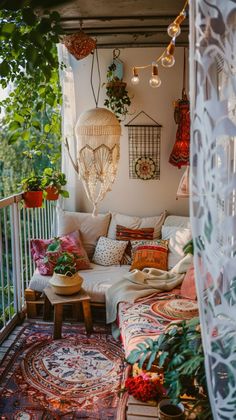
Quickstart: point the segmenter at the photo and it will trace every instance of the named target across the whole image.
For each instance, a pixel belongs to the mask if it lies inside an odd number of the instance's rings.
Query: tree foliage
[[[36,1],[27,1],[16,2],[12,1],[4,2],[0,1],[0,60],[0,83],[3,88],[10,87],[11,94],[1,102],[0,106],[4,113],[0,123],[1,129],[1,146],[0,155],[4,153],[5,145],[13,145],[13,154],[20,153],[19,159],[26,170],[25,176],[33,170],[37,172],[50,165],[56,165],[60,158],[61,120],[60,114],[61,92],[59,81],[59,65],[57,57],[56,44],[59,40],[59,36],[62,32],[60,25],[60,15],[56,12],[36,13],[33,7],[38,5]],[[6,156],[9,165],[10,156]],[[46,6],[51,6],[49,1]]]

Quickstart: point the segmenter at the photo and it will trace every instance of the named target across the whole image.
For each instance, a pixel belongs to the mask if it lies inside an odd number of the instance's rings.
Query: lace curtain
[[[236,0],[190,0],[190,66],[191,132],[191,219],[195,250],[194,257],[202,331],[208,386],[214,419],[236,419],[236,413],[236,55]]]

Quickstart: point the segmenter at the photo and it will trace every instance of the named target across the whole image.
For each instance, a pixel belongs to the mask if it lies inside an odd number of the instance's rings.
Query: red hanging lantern
[[[190,138],[190,105],[185,89],[185,49],[184,51],[184,61],[183,82],[182,99],[177,100],[175,103],[174,117],[175,121],[178,125],[176,136],[176,140],[173,148],[169,158],[169,163],[181,169],[181,166],[185,166],[189,165]]]

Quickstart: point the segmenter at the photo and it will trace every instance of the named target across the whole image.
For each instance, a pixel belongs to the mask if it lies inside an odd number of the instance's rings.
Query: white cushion
[[[79,273],[83,278],[83,282],[82,286],[85,291],[90,295],[92,302],[105,303],[105,294],[106,290],[114,284],[118,282],[123,278],[124,274],[128,272],[131,267],[126,265],[118,266],[111,266],[107,267],[91,263],[92,270],[80,270]],[[33,275],[31,279],[28,287],[36,291],[42,292],[44,288],[49,285],[50,276],[43,276],[39,274],[38,270],[36,270]]]
[[[191,227],[190,222],[190,218],[188,217],[183,216],[169,215],[171,216],[167,216],[164,222],[164,226],[172,226],[182,228],[189,228]]]
[[[168,263],[168,270],[172,269],[184,256],[183,248],[186,243],[192,238],[191,231],[189,228],[180,228],[173,226],[165,226],[165,224],[162,228],[162,239],[167,240],[169,240],[169,244]]]
[[[93,262],[101,265],[108,266],[115,265],[120,263],[123,256],[125,250],[128,244],[128,241],[123,241],[115,240],[108,238],[104,237],[100,237],[97,243],[94,254],[93,258]]]
[[[131,216],[113,212],[112,215],[107,236],[112,239],[116,239],[116,227],[118,224],[131,229],[148,228],[154,228],[153,238],[160,238],[161,232],[161,228],[163,224],[166,217],[167,212],[165,211],[157,216],[145,217]]]
[[[93,255],[95,248],[96,243],[99,237],[107,235],[108,228],[110,220],[110,213],[104,214],[98,214],[96,217],[89,213],[72,212],[59,210],[58,213],[58,228],[57,235],[60,236],[78,230],[80,231],[80,236],[84,247],[88,255],[89,259],[91,259]]]

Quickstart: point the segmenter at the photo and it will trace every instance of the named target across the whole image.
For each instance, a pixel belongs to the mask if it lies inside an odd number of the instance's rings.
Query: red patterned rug
[[[127,367],[124,361],[124,354],[120,344],[113,339],[108,328],[95,325],[95,332],[87,338],[83,325],[63,325],[63,338],[59,340],[51,340],[52,325],[43,323],[35,324],[27,323],[20,332],[14,343],[8,351],[0,367],[0,419],[45,420],[97,419],[101,420],[112,419],[125,419],[125,395],[119,397],[119,391],[127,373]]]

